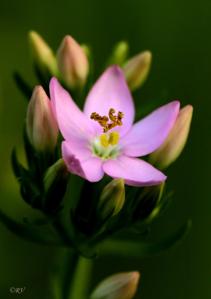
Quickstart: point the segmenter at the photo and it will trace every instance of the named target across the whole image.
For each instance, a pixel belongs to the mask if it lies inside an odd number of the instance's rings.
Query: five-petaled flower
[[[149,154],[156,150],[164,141],[167,137],[174,124],[178,114],[180,105],[178,101],[174,101],[159,108],[141,120],[133,124],[135,111],[133,100],[122,71],[118,66],[110,66],[102,75],[95,84],[89,93],[86,99],[83,112],[76,105],[69,94],[59,83],[54,77],[50,83],[50,92],[53,109],[61,132],[64,138],[62,145],[62,156],[70,172],[79,176],[91,182],[96,182],[102,179],[105,173],[113,178],[123,178],[126,184],[134,186],[146,186],[159,184],[167,178],[164,174],[145,161],[138,158]]]

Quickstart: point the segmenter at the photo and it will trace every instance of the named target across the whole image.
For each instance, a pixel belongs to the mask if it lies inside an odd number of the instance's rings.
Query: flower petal
[[[93,157],[90,151],[85,145],[83,141],[75,142],[63,141],[62,144],[62,156],[68,169],[71,173],[75,174],[91,182],[96,182],[103,178],[104,173],[102,167],[102,160],[96,157]]]
[[[87,139],[92,135],[93,129],[92,125],[84,114],[77,106],[74,102],[69,94],[60,84],[56,78],[52,78],[50,82],[50,95],[54,112],[58,123],[59,128],[64,138],[67,140],[74,138],[79,138],[81,137]]]
[[[166,176],[161,172],[152,166],[148,163],[142,160],[136,158],[132,158],[122,155],[118,159],[114,160],[107,160],[103,165],[103,169],[106,174],[114,178],[120,178],[124,179],[126,184],[133,186],[147,186],[156,185],[162,182],[166,179]]]
[[[84,112],[90,119],[91,112],[96,112],[102,116],[106,115],[107,117],[110,108],[114,108],[117,114],[119,110],[124,113],[123,124],[121,127],[115,127],[114,131],[119,131],[123,135],[131,128],[134,118],[134,106],[132,97],[128,87],[122,70],[117,66],[111,66],[105,71],[95,84],[88,95],[85,103]],[[95,121],[95,125],[98,131],[100,130],[102,133],[102,127]],[[94,122],[93,120],[90,121]]]
[[[124,137],[121,141],[121,143],[124,149],[124,153],[129,156],[133,157],[137,157],[146,155],[156,150],[164,141],[167,137],[175,122],[179,111],[180,103],[177,101],[173,101],[168,104],[161,107],[156,110],[140,121],[134,124],[131,130]]]

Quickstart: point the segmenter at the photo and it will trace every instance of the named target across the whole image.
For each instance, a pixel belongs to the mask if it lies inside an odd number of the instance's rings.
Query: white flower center
[[[93,141],[91,145],[92,149],[92,152],[94,155],[106,160],[107,159],[113,159],[117,157],[119,155],[120,151],[120,147],[118,143],[119,141],[119,133],[114,131],[108,134],[103,134],[99,136],[96,137]]]
[[[109,133],[110,130],[117,126],[122,126],[122,119],[125,115],[119,111],[116,116],[115,113],[115,109],[111,108],[110,107],[107,117],[106,115],[102,116],[95,112],[93,112],[90,116],[91,119],[99,123],[99,124],[103,129],[104,133],[99,136],[96,137],[91,144],[91,147],[93,155],[97,156],[103,159],[110,159],[115,158],[119,155],[120,151],[120,146],[118,145],[119,139],[119,133],[115,131]]]

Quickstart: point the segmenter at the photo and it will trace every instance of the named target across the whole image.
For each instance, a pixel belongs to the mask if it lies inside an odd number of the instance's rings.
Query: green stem
[[[74,275],[72,281],[69,295],[64,299],[87,299],[88,297],[88,288],[90,280],[92,267],[92,261],[89,259],[84,258],[79,256],[78,259]]]

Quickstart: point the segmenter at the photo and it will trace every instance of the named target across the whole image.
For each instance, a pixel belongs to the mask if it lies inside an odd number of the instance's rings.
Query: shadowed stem
[[[88,293],[89,283],[91,278],[92,264],[92,260],[79,256],[77,262],[75,270],[75,272],[72,277],[72,281],[70,289],[70,293],[68,295],[65,299],[87,299],[88,297]]]
[[[88,299],[89,283],[91,279],[92,265],[92,260],[82,257],[72,251],[68,249],[63,249],[59,251],[59,252],[57,261],[53,267],[51,276],[50,280],[51,288],[53,295],[53,299]]]

